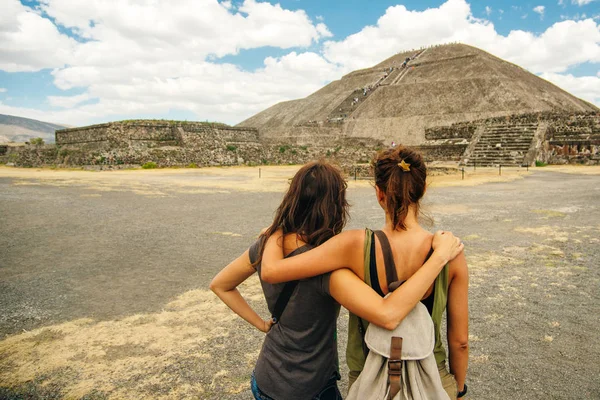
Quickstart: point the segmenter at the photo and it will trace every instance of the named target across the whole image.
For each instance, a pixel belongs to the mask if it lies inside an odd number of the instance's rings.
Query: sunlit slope
[[[496,116],[546,111],[572,113],[598,110],[595,106],[574,96],[545,80],[514,64],[505,61],[474,47],[460,44],[455,44],[429,48],[409,63],[399,78],[384,82],[345,116],[340,126],[340,133],[347,136],[358,136],[401,140],[408,144],[419,144],[424,138],[424,128],[433,126]],[[303,99],[280,103],[244,121],[239,125],[257,127],[265,137],[292,135],[293,126],[312,120],[325,121],[353,91],[375,83],[390,67],[399,68],[406,57],[411,56],[416,52],[405,52],[394,56],[371,68],[352,72]]]

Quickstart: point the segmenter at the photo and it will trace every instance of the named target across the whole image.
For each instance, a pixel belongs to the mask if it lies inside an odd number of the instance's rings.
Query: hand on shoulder
[[[433,238],[432,247],[437,255],[446,260],[450,261],[457,257],[464,249],[464,245],[458,237],[454,236],[452,232],[439,230],[435,233]]]

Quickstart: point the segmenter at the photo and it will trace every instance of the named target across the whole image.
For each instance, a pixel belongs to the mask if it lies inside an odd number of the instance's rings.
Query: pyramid
[[[281,140],[324,136],[341,137],[368,137],[388,142],[392,140],[409,145],[419,145],[425,141],[425,128],[496,117],[541,112],[573,114],[599,111],[597,107],[572,95],[556,86],[516,65],[503,60],[477,48],[462,44],[451,44],[399,53],[373,67],[352,72],[303,99],[281,102],[240,123],[238,127],[257,127],[262,137]],[[407,58],[411,59],[403,66]]]

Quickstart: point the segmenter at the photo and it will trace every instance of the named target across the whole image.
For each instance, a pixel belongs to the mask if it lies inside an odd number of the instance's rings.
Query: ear
[[[376,192],[376,196],[378,201],[381,206],[385,209],[384,204],[385,206],[385,194],[376,184],[375,186]]]

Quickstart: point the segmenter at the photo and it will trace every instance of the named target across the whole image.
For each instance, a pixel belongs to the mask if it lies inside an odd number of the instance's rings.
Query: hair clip
[[[410,170],[410,166],[411,164],[406,163],[403,159],[401,162],[397,164],[404,172],[409,172]]]

